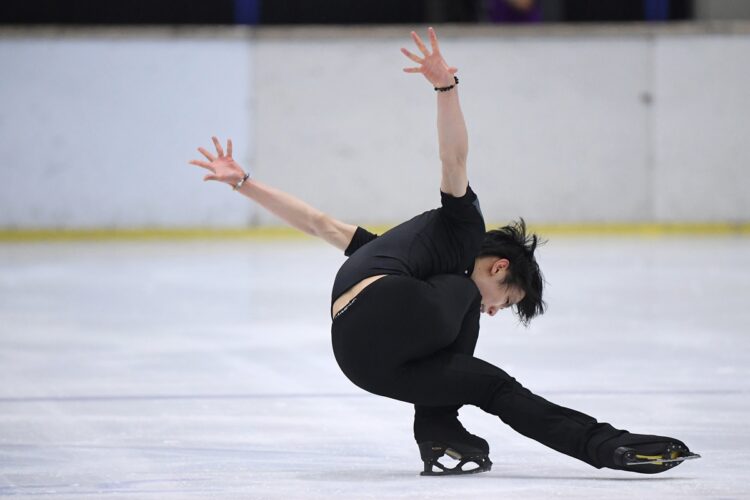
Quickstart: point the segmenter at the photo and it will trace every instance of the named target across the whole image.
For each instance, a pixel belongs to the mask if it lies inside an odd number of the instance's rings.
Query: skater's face
[[[507,276],[509,264],[509,260],[492,257],[482,257],[477,259],[474,270],[471,276],[479,290],[482,298],[481,312],[493,316],[500,311],[516,304],[524,298],[525,294],[523,290],[516,286],[510,286],[504,283]]]

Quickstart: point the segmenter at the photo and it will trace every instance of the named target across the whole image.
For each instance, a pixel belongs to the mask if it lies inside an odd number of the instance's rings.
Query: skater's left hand
[[[232,141],[228,138],[227,145],[227,150],[226,155],[220,141],[215,137],[211,137],[215,147],[217,156],[216,156],[200,146],[197,150],[209,161],[192,160],[188,163],[208,169],[211,173],[204,176],[204,181],[213,180],[222,182],[230,185],[234,185],[242,179],[245,173],[243,169],[232,157]]]
[[[428,50],[419,36],[413,30],[411,33],[412,38],[424,57],[420,58],[405,48],[401,48],[401,52],[407,57],[419,65],[419,67],[404,68],[404,72],[411,73],[422,73],[427,80],[435,87],[446,87],[454,84],[454,75],[458,70],[454,67],[448,65],[440,52],[437,37],[434,29],[430,27],[428,33],[430,39],[432,51]]]

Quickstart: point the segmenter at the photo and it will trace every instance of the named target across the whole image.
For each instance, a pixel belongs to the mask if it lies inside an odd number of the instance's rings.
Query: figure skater
[[[422,74],[436,91],[439,156],[441,162],[440,207],[423,213],[378,236],[360,227],[341,222],[294,197],[255,180],[232,157],[232,140],[227,141],[227,152],[214,136],[215,155],[203,148],[197,148],[207,161],[194,160],[189,163],[210,170],[203,180],[222,181],[305,233],[317,236],[341,250],[349,257],[339,270],[333,285],[331,312],[333,353],[343,373],[358,387],[377,395],[415,404],[414,434],[424,466],[423,475],[463,474],[490,470],[489,445],[485,440],[468,432],[458,420],[458,409],[468,403],[498,417],[516,431],[551,448],[592,465],[643,473],[660,473],[695,455],[682,441],[668,437],[633,434],[574,410],[555,405],[529,391],[503,370],[473,355],[479,331],[480,312],[491,316],[511,308],[525,324],[544,311],[543,278],[534,255],[539,240],[536,235],[527,234],[524,220],[487,232],[479,202],[467,178],[468,137],[458,95],[457,68],[449,66],[441,55],[435,31],[429,28],[430,50],[414,31],[410,34],[421,56],[402,48],[401,52],[417,65],[403,70],[408,73]],[[453,468],[438,460],[446,454],[459,462]]]

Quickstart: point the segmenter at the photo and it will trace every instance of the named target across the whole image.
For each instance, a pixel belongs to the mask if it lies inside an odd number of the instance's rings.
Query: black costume
[[[460,198],[441,193],[442,208],[425,212],[379,236],[358,228],[345,254],[350,257],[339,270],[333,288],[332,303],[353,285],[370,276],[388,274],[368,286],[338,312],[332,323],[332,341],[335,357],[344,374],[356,385],[372,393],[415,404],[415,437],[418,443],[439,441],[444,433],[446,440],[459,439],[477,454],[486,456],[489,450],[485,440],[467,433],[456,419],[458,407],[471,404],[499,417],[518,432],[558,451],[579,459],[595,467],[622,468],[612,459],[615,449],[635,438],[656,438],[631,434],[579,412],[556,405],[532,393],[501,369],[473,356],[479,330],[481,296],[470,276],[485,233],[485,225],[476,195],[469,186],[465,195]]]

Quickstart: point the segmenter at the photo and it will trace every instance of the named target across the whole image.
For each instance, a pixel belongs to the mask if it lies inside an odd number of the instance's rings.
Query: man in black
[[[360,227],[339,222],[297,199],[250,178],[232,158],[230,140],[226,156],[217,138],[213,138],[218,157],[199,147],[208,162],[190,162],[212,171],[204,179],[226,182],[300,230],[324,239],[350,256],[337,274],[332,293],[332,345],[339,366],[351,381],[368,392],[415,404],[414,434],[425,466],[423,474],[480,472],[491,469],[488,442],[467,432],[457,419],[459,407],[469,403],[499,417],[518,432],[591,465],[647,473],[662,472],[693,455],[682,441],[667,437],[632,434],[574,410],[558,406],[530,392],[500,368],[473,356],[481,312],[491,316],[511,306],[524,323],[544,311],[543,279],[535,259],[536,235],[527,236],[524,221],[487,232],[477,196],[467,182],[468,137],[458,98],[456,69],[447,65],[440,53],[435,32],[429,29],[431,51],[413,31],[412,37],[423,57],[402,48],[402,52],[419,66],[405,69],[406,73],[422,73],[437,91],[439,145],[442,170],[441,207],[416,216],[378,237]],[[451,470],[438,461],[445,453],[461,461]],[[477,464],[472,470],[462,468],[469,462]]]

